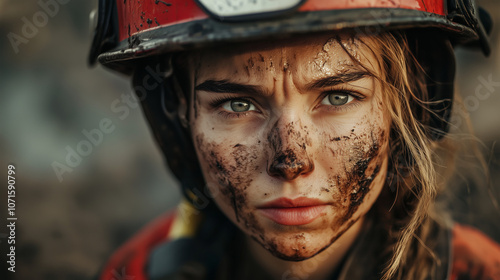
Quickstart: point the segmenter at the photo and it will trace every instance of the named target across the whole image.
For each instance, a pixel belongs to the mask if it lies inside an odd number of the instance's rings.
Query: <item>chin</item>
[[[314,257],[328,248],[338,240],[343,239],[339,245],[342,246],[342,243],[349,242],[350,238],[358,230],[353,226],[359,220],[359,216],[353,219],[342,222],[337,219],[330,221],[326,216],[310,225],[295,227],[285,227],[262,224],[263,231],[249,235],[266,250],[276,257],[283,260],[296,262],[306,260]],[[339,226],[330,226],[335,224]],[[330,225],[328,228],[324,225]]]
[[[260,238],[251,237],[256,241],[265,249],[270,252],[273,256],[286,261],[303,261],[313,257],[320,253],[331,245],[335,239],[331,234],[328,234],[316,232],[305,232],[303,231],[299,233],[287,233],[281,232],[271,235],[260,236]]]
[[[317,242],[314,246],[304,246],[299,249],[295,249],[298,247],[292,245],[288,246],[284,246],[283,248],[275,248],[269,251],[276,257],[286,261],[295,261],[293,262],[303,261],[311,258],[315,256],[323,251],[332,244],[323,244],[323,246],[318,246]]]

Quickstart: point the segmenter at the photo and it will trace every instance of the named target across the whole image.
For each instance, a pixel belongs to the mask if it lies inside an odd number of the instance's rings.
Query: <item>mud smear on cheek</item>
[[[349,137],[352,141],[342,137],[333,141],[345,141],[350,142],[355,141],[352,143],[348,143],[348,146],[352,145],[349,154],[349,158],[345,164],[345,174],[335,176],[330,180],[334,181],[339,191],[340,196],[334,196],[334,200],[339,201],[339,205],[342,209],[342,212],[332,226],[333,231],[343,229],[332,238],[332,243],[339,237],[357,221],[359,217],[351,219],[358,209],[371,189],[371,185],[374,179],[380,171],[383,159],[381,155],[381,145],[386,142],[386,136],[384,131],[378,131],[378,136],[374,136],[372,132],[368,135],[354,136]]]
[[[258,145],[252,146],[247,146],[239,144],[231,146],[209,142],[205,140],[202,134],[196,136],[196,140],[203,162],[205,162],[208,168],[206,176],[211,176],[215,179],[221,194],[226,202],[233,208],[237,223],[251,232],[256,235],[262,235],[262,230],[256,219],[252,209],[248,205],[248,201],[246,191],[252,182],[255,170],[258,170],[257,159],[261,149]]]

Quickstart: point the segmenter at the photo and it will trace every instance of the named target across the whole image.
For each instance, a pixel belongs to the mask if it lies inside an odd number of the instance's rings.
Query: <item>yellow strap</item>
[[[184,237],[194,237],[203,218],[203,213],[195,208],[191,203],[184,199],[182,199],[177,208],[177,212],[170,231],[168,237],[170,239],[176,239]]]

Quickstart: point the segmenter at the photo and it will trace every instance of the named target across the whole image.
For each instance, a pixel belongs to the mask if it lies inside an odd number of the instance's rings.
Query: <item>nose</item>
[[[308,174],[314,170],[314,164],[307,152],[307,146],[310,145],[310,140],[306,130],[300,125],[296,125],[292,122],[282,125],[277,121],[271,130],[268,136],[268,140],[271,148],[271,157],[267,168],[267,172],[270,176],[282,178],[286,180],[293,180],[301,175]]]
[[[292,149],[288,149],[280,153],[276,154],[274,158],[268,167],[268,174],[271,176],[279,177],[283,178],[287,180],[293,180],[299,176],[309,173],[314,170],[314,165],[309,158],[300,158]]]

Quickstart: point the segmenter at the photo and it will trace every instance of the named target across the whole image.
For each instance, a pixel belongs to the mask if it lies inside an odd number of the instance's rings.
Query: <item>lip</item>
[[[284,225],[293,226],[309,224],[321,215],[326,208],[328,204],[318,199],[304,197],[300,197],[295,199],[283,198],[279,198],[264,204],[257,209],[266,217],[279,224]]]

